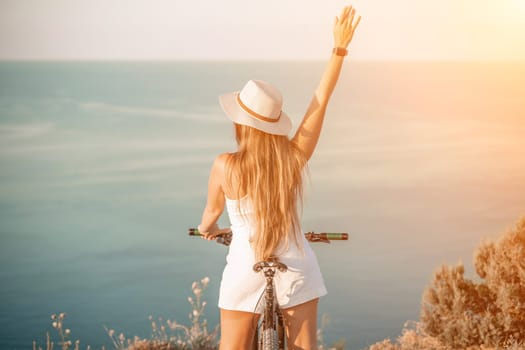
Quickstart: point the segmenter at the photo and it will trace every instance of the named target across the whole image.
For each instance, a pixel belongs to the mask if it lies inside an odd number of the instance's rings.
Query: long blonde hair
[[[287,136],[270,134],[248,126],[235,124],[235,132],[238,145],[238,151],[229,157],[226,168],[227,178],[232,185],[234,176],[238,184],[237,193],[246,195],[252,204],[255,216],[255,227],[254,238],[252,243],[257,261],[266,259],[273,255],[277,247],[283,242],[288,245],[292,237],[298,246],[302,247],[297,235],[300,231],[298,204],[302,204],[303,194],[303,174],[308,160],[296,145],[290,141]]]

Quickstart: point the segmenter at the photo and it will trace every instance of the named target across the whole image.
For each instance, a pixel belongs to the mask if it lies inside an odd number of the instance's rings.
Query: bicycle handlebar
[[[305,233],[306,239],[311,242],[319,242],[330,243],[331,240],[348,240],[348,233],[324,233],[326,232],[318,233],[311,231]],[[232,236],[232,232],[231,231],[217,235],[217,242],[225,245],[229,245],[231,241]],[[202,235],[197,228],[189,228],[188,233],[191,236],[202,236]]]

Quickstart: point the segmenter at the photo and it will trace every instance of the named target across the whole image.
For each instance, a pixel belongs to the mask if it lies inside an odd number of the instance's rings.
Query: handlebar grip
[[[321,235],[325,235],[326,239],[331,240],[348,240],[348,233],[324,233]]]
[[[197,228],[189,228],[188,231],[188,235],[193,236],[202,236],[202,235]]]

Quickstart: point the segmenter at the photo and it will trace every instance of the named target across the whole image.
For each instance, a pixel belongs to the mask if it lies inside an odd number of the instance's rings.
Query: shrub
[[[485,239],[474,254],[474,264],[481,281],[475,282],[464,278],[464,266],[460,262],[456,267],[441,266],[435,274],[433,280],[424,292],[420,317],[423,331],[427,334],[454,348],[465,348],[470,346],[503,347],[519,344],[525,344],[525,216],[513,228],[508,230],[496,243]]]
[[[420,318],[419,322],[406,323],[401,336],[393,344],[388,338],[371,346],[367,350],[455,350],[459,349],[478,350],[493,350],[503,348],[517,350],[525,350],[525,217],[522,217],[513,228],[508,230],[495,242],[485,239],[474,253],[474,265],[479,278],[477,282],[464,278],[464,267],[461,262],[454,266],[441,265],[435,273],[432,281],[423,294]]]
[[[421,328],[421,323],[417,322],[406,322],[401,336],[398,337],[396,344],[387,339],[370,346],[369,350],[418,350],[422,349],[429,350],[453,350],[442,343],[436,338],[426,335]]]

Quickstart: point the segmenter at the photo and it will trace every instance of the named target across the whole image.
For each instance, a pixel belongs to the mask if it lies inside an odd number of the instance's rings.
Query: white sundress
[[[249,241],[253,227],[250,223],[253,215],[249,200],[245,197],[239,200],[233,200],[226,197],[226,206],[231,225],[232,239],[226,259],[227,263],[224,269],[221,282],[218,305],[220,309],[250,312],[261,313],[264,306],[264,299],[263,295],[266,282],[262,272],[256,273],[252,267],[256,263],[254,253]],[[275,292],[278,304],[282,308],[292,307],[327,294],[323,278],[315,255],[304,235],[300,234],[304,252],[295,244],[294,240],[290,240],[286,251],[281,248],[277,254],[279,261],[287,265],[288,269],[285,273],[277,271],[274,278]],[[236,206],[240,200],[240,213]],[[246,218],[241,216],[241,212],[245,214]]]

